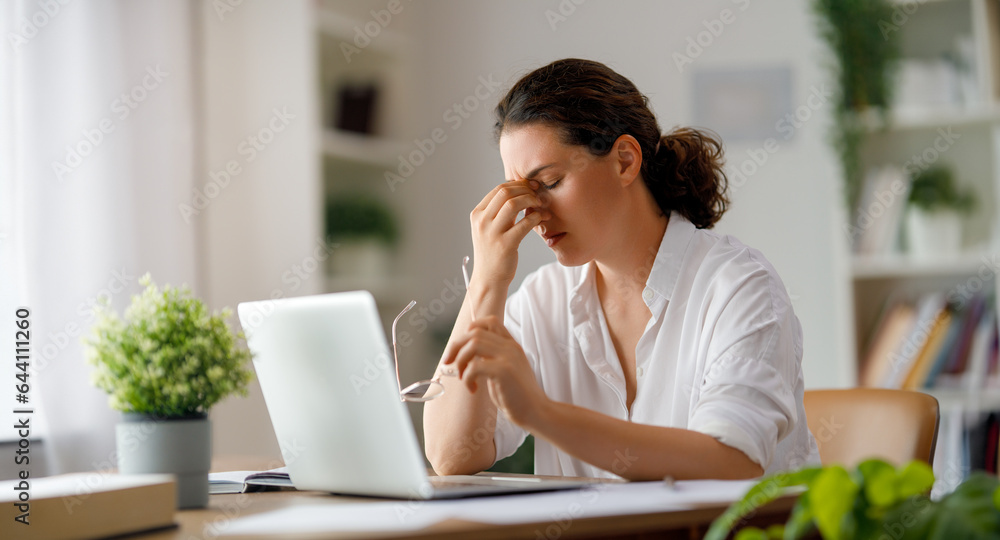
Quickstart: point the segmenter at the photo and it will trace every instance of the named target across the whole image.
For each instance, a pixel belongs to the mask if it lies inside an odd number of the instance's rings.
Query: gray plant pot
[[[151,415],[124,412],[122,422],[116,426],[116,437],[119,473],[124,474],[165,473],[174,474],[177,479],[177,508],[201,508],[207,505],[209,492],[208,477],[211,459],[211,424],[206,415],[178,418],[158,418]]]

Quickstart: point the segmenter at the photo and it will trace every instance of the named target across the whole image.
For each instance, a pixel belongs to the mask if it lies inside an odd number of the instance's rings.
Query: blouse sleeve
[[[766,470],[774,457],[778,443],[794,430],[798,422],[806,420],[797,417],[796,382],[801,376],[801,328],[779,279],[762,272],[739,284],[722,307],[713,310],[717,313],[710,330],[712,334],[697,400],[689,419],[689,428],[710,435],[725,444],[740,450]]]

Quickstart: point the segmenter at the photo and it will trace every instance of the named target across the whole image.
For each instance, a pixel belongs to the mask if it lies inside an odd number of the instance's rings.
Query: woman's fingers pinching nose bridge
[[[506,183],[511,184],[519,184],[529,188],[533,190],[537,190],[541,185],[538,181],[534,180],[530,180],[521,178],[513,178],[515,179],[506,180]]]

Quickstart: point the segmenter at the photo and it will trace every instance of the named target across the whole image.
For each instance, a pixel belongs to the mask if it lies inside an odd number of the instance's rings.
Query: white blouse
[[[769,473],[820,463],[816,443],[809,431],[803,407],[802,332],[781,279],[762,254],[731,237],[698,228],[675,212],[671,218],[651,268],[642,296],[652,315],[636,347],[636,393],[630,414],[627,407],[625,379],[596,290],[594,262],[577,268],[550,263],[528,276],[506,303],[505,325],[524,350],[540,385],[551,399],[585,407],[616,418],[644,424],[688,429],[704,433],[743,452]],[[593,477],[618,476],[575,458],[543,440],[535,439],[535,474]],[[513,454],[527,434],[499,411],[495,439],[498,460]]]

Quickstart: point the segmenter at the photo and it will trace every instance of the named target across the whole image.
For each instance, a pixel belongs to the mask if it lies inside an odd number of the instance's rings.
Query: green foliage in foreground
[[[934,482],[933,472],[925,462],[913,461],[898,469],[884,461],[873,459],[862,463],[852,472],[839,465],[809,468],[765,477],[713,523],[705,540],[721,540],[748,515],[777,498],[804,487],[786,523],[763,530],[755,527],[742,528],[736,535],[737,540],[764,539],[797,539],[818,531],[825,540],[891,538],[895,540],[926,539],[983,539],[1000,537],[1000,482],[996,477],[980,472],[974,473],[951,493],[938,501],[932,501],[928,494]]]
[[[93,373],[93,384],[109,393],[109,404],[113,409],[170,418],[206,413],[211,406],[232,393],[246,394],[246,387],[252,376],[249,351],[237,346],[236,338],[227,325],[226,318],[231,317],[231,310],[225,309],[220,313],[210,314],[203,302],[193,297],[188,287],[178,289],[167,286],[161,291],[146,273],[139,281],[145,288],[140,295],[135,295],[122,318],[107,305],[99,307],[91,335],[84,339],[87,361],[96,367]]]

